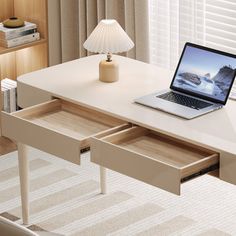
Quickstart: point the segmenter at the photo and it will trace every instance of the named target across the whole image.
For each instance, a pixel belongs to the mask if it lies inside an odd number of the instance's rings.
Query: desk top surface
[[[236,156],[236,101],[228,100],[227,104],[224,108],[191,120],[186,120],[167,113],[136,104],[133,102],[135,98],[169,87],[173,75],[167,70],[148,64],[134,60],[119,56],[112,57],[119,63],[120,71],[119,81],[112,83],[103,83],[98,80],[98,64],[100,60],[104,58],[104,55],[95,55],[68,62],[41,70],[23,75],[18,78],[18,83],[29,85],[47,92],[56,97],[65,99],[69,101],[95,109],[130,122],[186,140],[221,151],[226,151]]]

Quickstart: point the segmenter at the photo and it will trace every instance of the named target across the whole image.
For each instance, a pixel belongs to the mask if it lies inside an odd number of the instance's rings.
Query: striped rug
[[[89,152],[82,155],[82,165],[78,166],[37,150],[29,148],[30,171],[30,186],[31,190],[30,199],[30,207],[31,215],[29,228],[36,231],[49,231],[63,235],[80,236],[112,235],[110,236],[127,235],[149,236],[180,235],[187,236],[191,235],[210,236],[219,236],[236,235],[236,186],[229,184],[207,175],[184,184],[182,188],[182,195],[179,197],[131,178],[112,171],[108,171],[108,194],[102,196],[99,192],[99,167],[89,161]],[[21,224],[21,215],[17,158],[17,152],[13,152],[0,157],[0,215]]]

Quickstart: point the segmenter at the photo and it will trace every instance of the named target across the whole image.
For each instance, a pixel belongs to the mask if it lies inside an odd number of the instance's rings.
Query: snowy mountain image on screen
[[[223,66],[218,72],[215,76],[211,77],[211,73],[207,73],[204,75],[202,75],[185,71],[178,71],[174,84],[174,86],[183,88],[184,89],[195,91],[199,91],[200,93],[204,93],[217,98],[218,99],[224,99],[230,86],[234,73],[235,69],[233,69],[230,65],[228,66]]]

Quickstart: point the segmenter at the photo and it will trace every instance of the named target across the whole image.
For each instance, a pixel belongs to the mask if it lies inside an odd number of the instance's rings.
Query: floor
[[[236,190],[235,186],[224,182],[212,176],[206,175],[182,185],[182,196],[177,196],[115,172],[108,170],[108,193],[104,195],[100,194],[99,183],[99,167],[91,162],[89,152],[83,154],[81,166],[75,165],[35,149],[29,149],[31,188],[30,200],[31,218],[31,223],[28,227],[32,229],[50,231],[70,236],[93,235],[97,236],[104,235],[120,236],[133,235],[159,236],[176,235],[187,236],[191,235],[210,236],[223,236],[236,235]],[[21,215],[17,158],[17,153],[13,152],[0,158],[0,214],[21,224]]]

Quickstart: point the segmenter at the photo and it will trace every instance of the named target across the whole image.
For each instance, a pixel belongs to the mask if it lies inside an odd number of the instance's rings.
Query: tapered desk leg
[[[28,174],[29,176],[29,170],[27,152],[27,146],[21,143],[18,143],[18,154],[19,170],[20,184],[21,198],[22,210],[22,214],[23,224],[28,224],[29,222],[29,179]]]
[[[105,168],[102,166],[100,166],[100,178],[101,192],[102,194],[106,194],[107,190],[106,177],[106,168]]]

